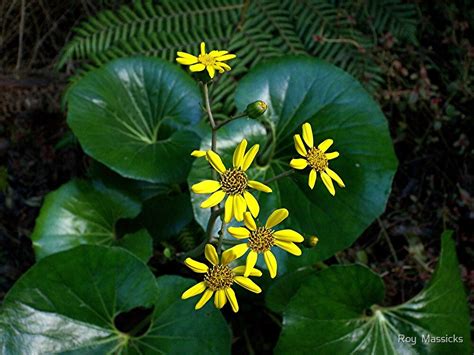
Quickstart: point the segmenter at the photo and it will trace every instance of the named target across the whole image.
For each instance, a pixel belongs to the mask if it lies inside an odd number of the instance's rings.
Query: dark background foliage
[[[376,12],[359,13],[371,1],[327,1],[332,6],[339,6],[338,23],[324,33],[317,27],[314,33],[302,33],[301,48],[292,47],[292,33],[271,29],[275,47],[281,47],[283,52],[303,52],[322,57],[345,68],[362,81],[378,101],[388,119],[395,148],[400,163],[386,211],[351,248],[337,254],[330,262],[366,264],[383,276],[387,289],[387,303],[394,304],[406,301],[420,290],[431,276],[439,251],[439,237],[445,228],[454,229],[463,281],[469,290],[472,305],[474,284],[474,240],[472,236],[474,215],[472,141],[473,133],[473,48],[474,5],[472,1],[424,1],[398,2],[408,6],[410,21],[400,28],[383,22],[383,14]],[[102,56],[85,62],[79,57],[74,57],[59,72],[55,69],[62,50],[74,35],[71,28],[103,9],[117,9],[124,1],[43,1],[3,0],[0,6],[0,300],[12,285],[35,262],[29,238],[44,195],[74,177],[84,177],[90,163],[68,130],[60,101],[70,74],[78,75],[88,65],[100,64]],[[236,336],[236,350],[252,348],[258,352],[271,350],[274,344],[260,340],[263,326],[277,338],[279,320],[272,315],[261,312],[251,324],[245,323],[246,330]],[[274,6],[275,1],[260,1],[271,16],[279,19],[278,11],[292,11],[297,14],[303,1],[282,1],[281,6]],[[173,269],[173,264],[160,268],[166,256],[159,249],[151,263],[161,274]],[[181,248],[189,242],[184,234],[173,248]],[[241,315],[232,321],[238,323],[248,318],[243,306]],[[317,44],[325,41],[334,46],[324,51]],[[305,18],[301,15],[287,20],[296,25]],[[335,16],[328,10],[321,20],[324,26],[324,16]],[[248,333],[256,334],[251,343]]]

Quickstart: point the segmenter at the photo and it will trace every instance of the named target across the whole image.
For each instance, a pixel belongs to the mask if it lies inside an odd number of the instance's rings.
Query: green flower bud
[[[258,100],[248,105],[245,111],[246,115],[249,117],[254,119],[257,118],[265,113],[268,107],[266,103],[260,100]]]
[[[304,244],[306,247],[310,247],[310,248],[314,247],[318,244],[319,240],[315,235],[304,238],[305,239]]]

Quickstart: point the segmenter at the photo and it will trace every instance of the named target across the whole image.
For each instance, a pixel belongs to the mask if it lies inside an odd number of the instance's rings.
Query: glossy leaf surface
[[[126,177],[162,183],[172,183],[184,181],[191,165],[190,151],[200,140],[190,129],[198,123],[201,113],[200,105],[201,97],[196,83],[183,71],[176,66],[159,59],[141,57],[120,59],[109,63],[99,69],[89,72],[72,87],[68,94],[68,123],[80,142],[86,153]]]
[[[339,151],[340,157],[330,161],[330,167],[339,174],[346,184],[344,189],[336,187],[336,197],[331,196],[319,177],[313,191],[308,186],[309,169],[270,183],[273,194],[259,194],[258,198],[262,208],[263,219],[273,210],[282,207],[289,209],[290,217],[284,222],[287,226],[308,235],[317,235],[320,241],[316,248],[305,251],[302,257],[288,259],[290,269],[302,264],[308,264],[330,257],[337,251],[350,246],[372,221],[384,211],[397,163],[385,118],[375,102],[356,80],[341,70],[327,63],[311,58],[289,57],[270,61],[256,67],[240,81],[236,94],[236,104],[241,112],[251,101],[262,100],[267,103],[268,109],[262,118],[265,124],[255,120],[241,119],[226,126],[218,132],[218,150],[225,162],[230,163],[234,147],[242,138],[246,138],[252,143],[259,143],[261,148],[256,165],[248,172],[249,178],[263,181],[290,169],[289,161],[298,156],[293,144],[293,135],[301,132],[301,125],[306,122],[312,123],[315,145],[328,138],[334,139],[334,143],[330,151]],[[210,170],[202,168],[206,163],[200,160],[195,162],[188,181],[191,184],[210,178]],[[202,195],[192,195],[196,219],[203,225],[209,212],[199,211],[199,204],[203,199]],[[262,151],[272,135],[274,131],[274,143],[268,154]],[[202,149],[209,148],[209,137],[202,141]]]
[[[302,354],[359,354],[471,354],[469,318],[466,295],[460,277],[454,242],[449,232],[442,236],[442,251],[439,263],[431,281],[425,289],[406,303],[392,307],[384,307],[378,306],[384,298],[384,286],[381,278],[365,267],[357,265],[330,267],[303,281],[301,287],[290,300],[283,314],[283,329],[276,348],[276,353],[285,354],[296,349]]]
[[[69,182],[47,195],[36,222],[34,230],[31,236],[36,257],[40,259],[48,255],[72,248],[82,244],[113,245],[118,241],[115,229],[116,222],[122,218],[132,218],[138,215],[140,211],[140,204],[135,200],[117,191],[94,185],[89,182],[76,180]]]
[[[230,354],[230,332],[221,313],[210,304],[199,312],[194,311],[194,301],[182,301],[179,296],[187,288],[193,285],[194,281],[175,276],[165,276],[155,279],[144,263],[124,249],[93,246],[81,246],[72,250],[52,255],[38,262],[17,282],[7,295],[0,314],[0,350],[1,354],[88,353],[94,354],[117,353],[142,354]],[[120,332],[114,324],[114,317],[139,307],[153,308],[150,324],[142,336],[132,336],[133,330],[128,333]]]

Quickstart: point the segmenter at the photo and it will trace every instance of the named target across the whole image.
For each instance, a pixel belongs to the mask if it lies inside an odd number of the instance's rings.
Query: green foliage
[[[192,132],[193,126],[197,125],[201,116],[200,104],[201,99],[197,85],[188,75],[175,66],[156,58],[140,57],[119,59],[89,73],[69,90],[67,97],[68,105],[68,123],[84,149],[91,156],[125,177],[163,184],[180,182],[186,179],[192,161],[189,152],[200,143],[198,136]]]
[[[167,0],[156,4],[148,0],[142,0],[113,12],[106,11],[88,19],[76,28],[76,35],[65,47],[58,62],[59,69],[72,60],[82,63],[79,73],[101,65],[115,58],[139,54],[159,57],[173,62],[177,51],[196,52],[201,41],[206,41],[208,48],[224,48],[238,54],[238,61],[231,73],[223,78],[216,89],[211,92],[215,110],[227,114],[233,110],[233,92],[236,77],[247,72],[249,68],[266,59],[287,54],[313,55],[331,62],[343,68],[368,85],[371,90],[376,90],[384,81],[383,69],[377,59],[377,54],[371,52],[379,43],[382,36],[387,33],[404,42],[417,43],[416,30],[417,8],[415,4],[405,3],[400,0],[369,1],[365,2],[318,0],[257,0],[251,1],[225,0]]]
[[[394,307],[384,307],[380,306],[384,296],[384,284],[380,277],[365,267],[357,265],[342,265],[334,266],[309,276],[294,276],[285,283],[276,284],[266,301],[280,310],[284,305],[283,320],[283,330],[276,348],[276,353],[285,354],[295,349],[301,354],[313,354],[316,348],[318,354],[351,353],[392,354],[443,354],[452,352],[458,354],[471,354],[468,308],[463,285],[460,278],[454,242],[449,232],[442,235],[442,251],[436,272],[428,286],[408,302]],[[455,335],[458,342],[437,341],[423,342],[423,337],[443,337]],[[298,290],[290,299],[288,291],[281,293],[277,290],[282,288]],[[399,339],[400,335],[416,339],[416,345],[411,341],[404,342]]]
[[[360,85],[351,77],[333,65],[308,57],[287,57],[275,59],[257,66],[240,80],[236,93],[236,106],[241,112],[248,104],[258,98],[268,104],[268,109],[261,118],[271,129],[266,130],[260,122],[248,119],[236,120],[219,130],[219,140],[223,142],[219,150],[227,167],[231,164],[234,147],[244,138],[251,144],[260,143],[259,157],[265,156],[264,147],[271,140],[269,160],[256,162],[248,174],[250,180],[265,181],[289,169],[290,159],[298,157],[293,141],[293,134],[301,132],[301,125],[306,122],[312,123],[315,145],[328,138],[335,140],[331,150],[340,151],[340,158],[331,161],[330,166],[346,182],[346,188],[337,190],[335,197],[330,195],[319,178],[313,191],[308,186],[309,169],[298,172],[287,179],[281,179],[269,184],[273,191],[269,194],[260,193],[257,198],[261,207],[261,222],[275,209],[283,207],[289,210],[288,226],[308,235],[317,235],[320,241],[317,248],[305,250],[302,257],[288,257],[289,268],[297,267],[296,263],[310,264],[329,257],[352,244],[360,235],[384,210],[397,164],[385,118],[376,104]],[[188,179],[189,185],[211,178],[205,159],[198,159],[194,164]],[[205,229],[211,211],[200,208],[200,204],[208,195],[191,194],[196,219]],[[202,140],[201,150],[209,149],[210,140],[208,136]]]
[[[192,301],[182,301],[179,297],[183,291],[193,285],[194,281],[177,276],[163,276],[156,279],[144,263],[123,249],[94,246],[82,246],[75,249],[55,254],[41,260],[23,276],[7,294],[0,315],[0,350],[2,354],[65,353],[128,353],[149,354],[153,353],[220,354],[230,354],[230,331],[222,315],[210,304],[200,312],[195,312]],[[119,316],[138,308],[150,309],[150,317],[137,318],[131,317],[120,327]]]
[[[67,183],[55,191],[48,194],[42,207],[33,232],[31,236],[35,253],[37,259],[41,259],[51,254],[70,249],[82,244],[117,245],[118,237],[115,226],[117,221],[122,218],[134,218],[140,213],[140,206],[139,202],[115,190],[108,189],[85,181],[75,180]]]

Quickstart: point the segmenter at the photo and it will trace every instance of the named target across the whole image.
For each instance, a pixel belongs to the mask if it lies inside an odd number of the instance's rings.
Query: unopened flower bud
[[[314,236],[310,236],[306,238],[305,239],[305,245],[308,247],[315,247],[317,244],[319,240],[318,237]]]
[[[248,105],[245,111],[248,117],[253,118],[253,119],[257,118],[265,113],[268,107],[266,103],[260,100],[258,100]]]

